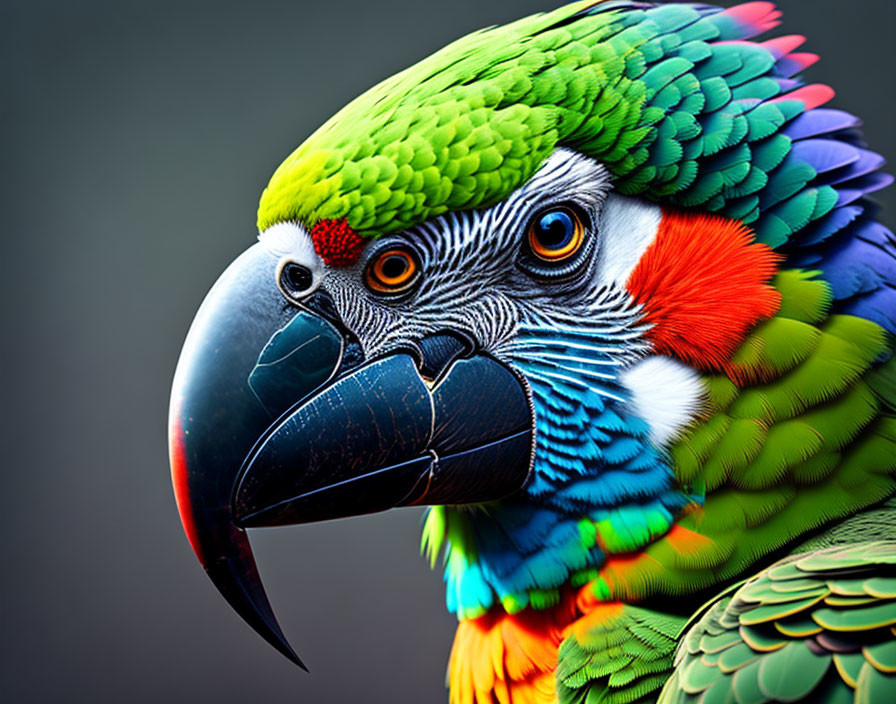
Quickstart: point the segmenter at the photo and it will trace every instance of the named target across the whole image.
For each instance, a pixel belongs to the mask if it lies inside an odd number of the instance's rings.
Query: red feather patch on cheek
[[[672,355],[700,369],[723,370],[752,327],[775,314],[780,306],[780,295],[769,283],[776,272],[780,258],[766,245],[754,243],[751,230],[738,221],[718,216],[664,210],[662,219],[655,238],[629,277],[627,288],[636,301],[644,306],[644,320],[653,326],[647,333],[657,352]]]
[[[364,247],[364,240],[349,226],[344,218],[338,219],[325,219],[314,225],[311,231],[311,238],[316,252],[327,265],[333,267],[343,267],[350,266],[357,261]]]

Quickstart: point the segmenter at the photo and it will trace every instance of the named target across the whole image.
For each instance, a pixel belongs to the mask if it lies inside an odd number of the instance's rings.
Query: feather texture
[[[677,654],[674,673],[662,693],[659,703],[726,701],[735,704],[802,701],[823,702],[889,702],[896,693],[896,551],[891,541],[835,547],[786,560],[750,580],[732,596],[720,599],[687,633]]]
[[[833,89],[804,81],[801,74],[817,60],[797,35],[755,39],[779,24],[780,14],[770,2],[749,2],[725,10],[705,3],[581,2],[463,38],[358,97],[307,139],[275,172],[258,205],[260,231],[291,220],[311,234],[317,254],[332,268],[352,269],[366,241],[399,232],[419,243],[454,242],[442,261],[426,246],[425,264],[444,272],[422,286],[430,327],[450,320],[437,305],[440,281],[460,281],[477,250],[470,241],[491,231],[502,205],[520,218],[546,173],[568,173],[565,153],[588,157],[603,168],[589,203],[608,233],[586,316],[577,308],[540,316],[528,297],[524,313],[504,299],[476,310],[483,329],[493,322],[488,351],[514,367],[530,387],[537,425],[533,480],[514,497],[470,509],[435,507],[426,516],[423,547],[432,561],[444,549],[448,607],[462,619],[450,664],[451,702],[651,702],[672,672],[663,702],[880,701],[893,690],[894,561],[892,544],[865,544],[809,554],[762,572],[732,595],[726,591],[691,629],[673,662],[683,620],[645,607],[649,599],[690,605],[700,591],[728,587],[816,533],[844,530],[851,517],[887,500],[896,490],[896,372],[891,334],[896,333],[896,239],[877,219],[870,196],[893,181],[861,139],[857,118],[828,106]],[[644,407],[649,381],[630,377],[640,359],[660,353],[689,365],[683,402],[666,413]],[[385,305],[365,310],[384,330],[401,316]],[[376,352],[408,332],[394,324]],[[472,300],[498,280],[463,293]],[[471,316],[457,307],[450,323]],[[497,247],[509,261],[517,249]],[[641,231],[626,239],[625,224]]]

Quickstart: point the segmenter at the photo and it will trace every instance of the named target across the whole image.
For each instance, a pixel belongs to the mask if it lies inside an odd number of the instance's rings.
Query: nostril
[[[293,262],[288,262],[282,268],[280,274],[280,284],[285,294],[292,298],[297,298],[306,295],[313,286],[314,282],[313,272],[306,266]]]
[[[433,381],[438,381],[454,361],[460,358],[470,356],[476,348],[470,339],[456,334],[447,332],[441,332],[436,334],[425,337],[417,343],[420,354],[420,362],[419,369],[422,376]]]

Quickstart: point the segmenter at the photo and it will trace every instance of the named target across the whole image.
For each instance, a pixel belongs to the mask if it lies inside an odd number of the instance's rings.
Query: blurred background
[[[257,198],[276,165],[326,118],[361,91],[469,31],[558,5],[550,0],[395,0],[340,2],[155,0],[151,2],[3,0],[0,10],[2,177],[2,385],[2,497],[0,559],[0,698],[8,702],[261,702],[444,701],[443,679],[455,620],[445,613],[441,577],[419,558],[419,509],[296,528],[255,531],[252,538],[261,572],[280,622],[312,673],[302,673],[251,632],[214,591],[183,537],[169,482],[166,442],[167,394],[179,350],[194,311],[219,272],[254,239]],[[879,152],[896,159],[892,0],[778,0],[786,15],[780,33],[808,34],[808,48],[824,58],[808,75],[837,89],[836,104],[865,118],[868,141]],[[893,227],[893,188],[879,199],[892,207],[883,218]]]

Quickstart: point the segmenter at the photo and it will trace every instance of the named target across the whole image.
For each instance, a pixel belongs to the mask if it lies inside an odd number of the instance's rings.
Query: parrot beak
[[[263,589],[245,528],[305,523],[382,511],[396,506],[481,503],[500,499],[524,487],[530,473],[534,454],[534,418],[527,386],[515,372],[487,355],[474,355],[449,334],[417,342],[413,349],[366,361],[337,316],[326,306],[299,308],[287,304],[276,286],[277,258],[258,243],[238,258],[224,273],[206,297],[190,329],[176,371],[171,400],[169,444],[172,476],[179,513],[194,552],[225,599],[257,632],[294,663],[304,666],[284,637]]]

